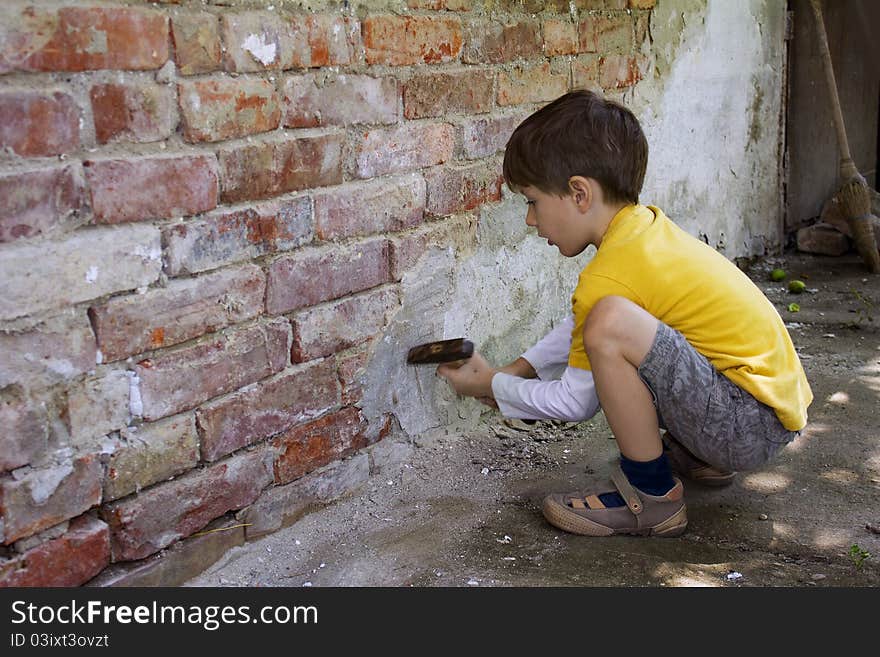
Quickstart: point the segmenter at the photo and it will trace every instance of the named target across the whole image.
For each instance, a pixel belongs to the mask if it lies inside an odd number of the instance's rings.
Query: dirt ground
[[[357,493],[309,515],[282,530],[234,549],[185,586],[312,586],[529,587],[562,586],[867,587],[880,585],[880,379],[880,276],[869,276],[856,255],[834,258],[793,253],[752,263],[747,270],[784,317],[802,360],[815,396],[806,433],[761,470],[740,474],[733,486],[718,490],[685,483],[690,526],[683,536],[666,539],[630,537],[590,538],[565,534],[546,523],[540,512],[541,499],[549,492],[580,488],[592,481],[606,478],[617,451],[602,414],[583,424],[541,423],[530,426],[487,413],[481,426],[467,434],[418,439],[397,445],[397,462],[369,480]],[[798,296],[787,292],[787,282],[794,277],[804,281],[808,289]],[[771,282],[769,272],[778,266],[789,272],[787,281]],[[801,307],[797,313],[787,309],[793,301]]]

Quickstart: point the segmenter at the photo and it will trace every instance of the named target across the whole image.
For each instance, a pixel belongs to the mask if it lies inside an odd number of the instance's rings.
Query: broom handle
[[[832,113],[841,155],[840,170],[841,177],[846,180],[860,175],[852,160],[845,129],[829,47],[821,8],[820,0],[810,0],[815,19],[820,50],[823,58],[823,62],[832,106]]]

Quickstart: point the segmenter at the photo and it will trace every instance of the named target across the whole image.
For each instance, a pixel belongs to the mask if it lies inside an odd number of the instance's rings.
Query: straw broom
[[[822,12],[819,0],[810,0],[816,23],[817,31],[832,107],[832,112],[841,156],[839,168],[839,176],[844,182],[835,196],[851,230],[856,248],[870,272],[880,274],[880,256],[873,232],[871,217],[871,201],[868,185],[857,169],[850,154],[827,38]]]

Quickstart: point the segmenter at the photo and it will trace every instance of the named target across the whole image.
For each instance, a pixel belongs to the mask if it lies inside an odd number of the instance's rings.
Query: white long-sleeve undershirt
[[[539,379],[528,379],[504,373],[496,373],[492,380],[492,391],[500,411],[504,416],[519,419],[554,419],[566,421],[581,421],[591,418],[600,408],[591,371],[567,366],[574,323],[574,316],[569,316],[521,356],[532,365]]]

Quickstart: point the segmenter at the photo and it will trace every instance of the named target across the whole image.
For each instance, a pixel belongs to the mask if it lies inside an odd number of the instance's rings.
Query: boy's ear
[[[585,211],[589,209],[593,202],[593,190],[588,179],[582,176],[571,176],[568,181],[569,190],[576,204],[581,211]]]

